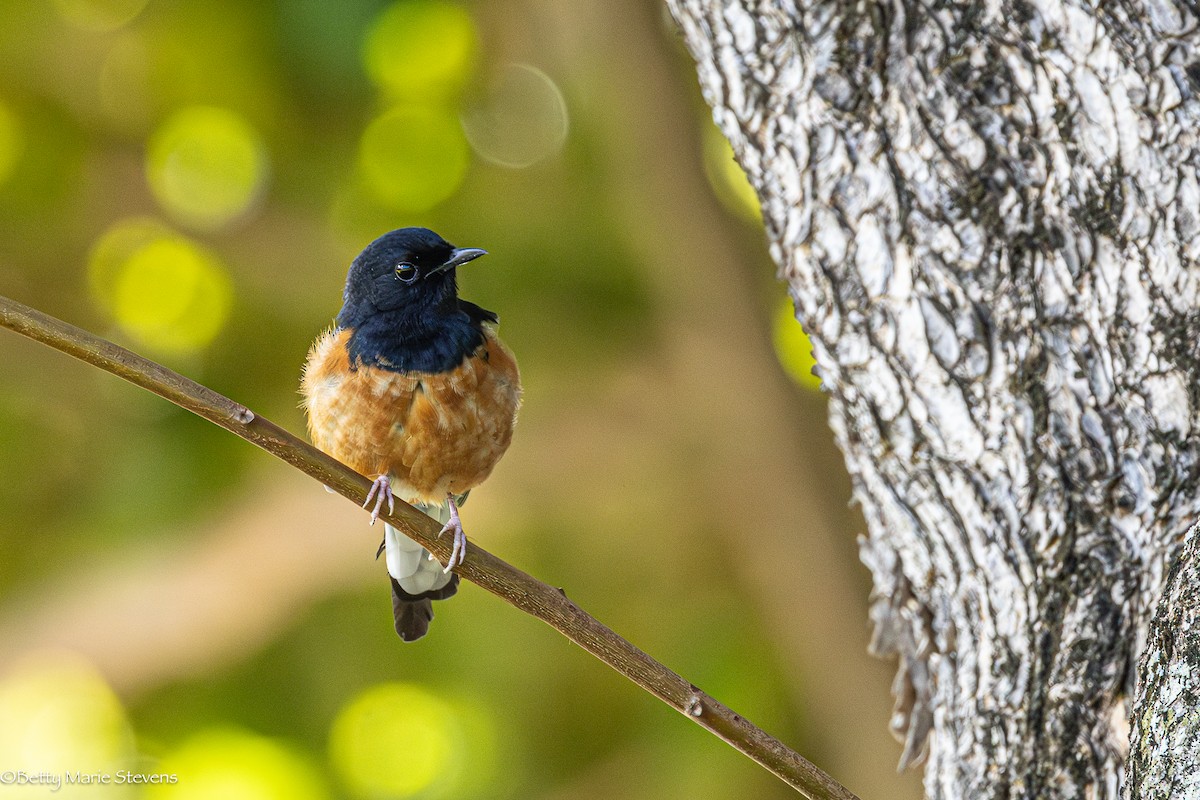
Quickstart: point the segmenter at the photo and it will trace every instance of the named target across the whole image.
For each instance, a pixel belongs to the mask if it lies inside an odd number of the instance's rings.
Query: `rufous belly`
[[[395,495],[409,502],[443,503],[448,492],[459,496],[485,480],[509,445],[520,400],[519,375],[515,359],[490,329],[485,328],[485,342],[456,368],[442,373],[398,372],[360,365],[351,371],[346,346],[350,331],[333,329],[319,338],[310,352],[301,386],[311,439],[317,447],[368,477],[391,475]]]

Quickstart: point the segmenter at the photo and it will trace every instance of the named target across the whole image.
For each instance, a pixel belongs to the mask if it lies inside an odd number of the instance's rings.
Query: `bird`
[[[456,247],[428,228],[408,227],[387,232],[370,243],[349,265],[342,306],[332,327],[317,337],[309,352],[300,386],[312,444],[373,481],[364,508],[372,505],[371,525],[377,520],[385,503],[391,513],[397,496],[444,524],[441,533],[454,536],[450,560],[443,568],[427,550],[385,522],[384,540],[375,556],[383,552],[391,585],[395,628],[402,641],[411,642],[424,636],[433,617],[432,602],[455,595],[460,577],[451,571],[465,558],[467,542],[459,511],[471,490],[487,478],[510,444],[522,395],[517,360],[496,334],[498,315],[458,296],[457,269],[487,254],[484,249]]]

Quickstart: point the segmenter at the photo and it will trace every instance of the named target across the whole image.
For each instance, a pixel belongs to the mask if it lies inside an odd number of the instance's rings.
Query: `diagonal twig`
[[[458,574],[545,622],[633,682],[722,739],[812,800],[857,800],[856,796],[806,759],[632,645],[571,601],[561,589],[554,589],[472,543]],[[362,502],[372,484],[369,480],[275,424],[230,399],[155,362],[62,321],[0,295],[0,326],[48,345],[142,387],[222,427],[273,454],[358,504]],[[441,525],[405,502],[397,501],[395,511],[380,516],[446,562],[451,545],[438,535]]]

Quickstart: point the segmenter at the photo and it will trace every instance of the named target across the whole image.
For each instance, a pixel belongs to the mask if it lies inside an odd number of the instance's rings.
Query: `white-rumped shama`
[[[404,642],[423,637],[433,616],[431,600],[446,599],[456,593],[459,577],[450,571],[465,557],[466,541],[457,507],[490,473],[509,445],[522,392],[515,359],[490,326],[498,321],[497,315],[457,296],[456,268],[485,254],[484,250],[454,247],[430,229],[405,227],[374,240],[351,264],[336,325],[316,339],[306,362],[301,386],[312,443],[353,469],[375,479],[365,507],[374,500],[372,524],[384,503],[398,496],[445,524],[442,532],[454,534],[453,553],[445,569],[425,549],[387,524],[382,547],[391,581],[395,627]]]

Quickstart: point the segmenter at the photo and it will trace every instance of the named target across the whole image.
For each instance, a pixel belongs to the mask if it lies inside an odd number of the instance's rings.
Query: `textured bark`
[[[1198,257],[1200,253],[1196,130],[1200,73],[1196,4],[1056,2],[871,3],[770,0],[668,0],[698,67],[701,89],[761,198],[768,239],[810,338],[830,400],[831,422],[868,522],[860,553],[874,578],[875,651],[899,655],[894,728],[904,739],[903,765],[926,756],[925,791],[935,798],[1118,797],[1127,742],[1124,701],[1165,568],[1197,511]]]
[[[1139,667],[1139,689],[1133,719],[1132,746],[1128,765],[1129,793],[1132,800],[1163,800],[1200,796],[1200,637],[1196,634],[1200,623],[1200,525],[1190,531],[1184,550],[1172,568],[1149,631],[1145,652]]]

